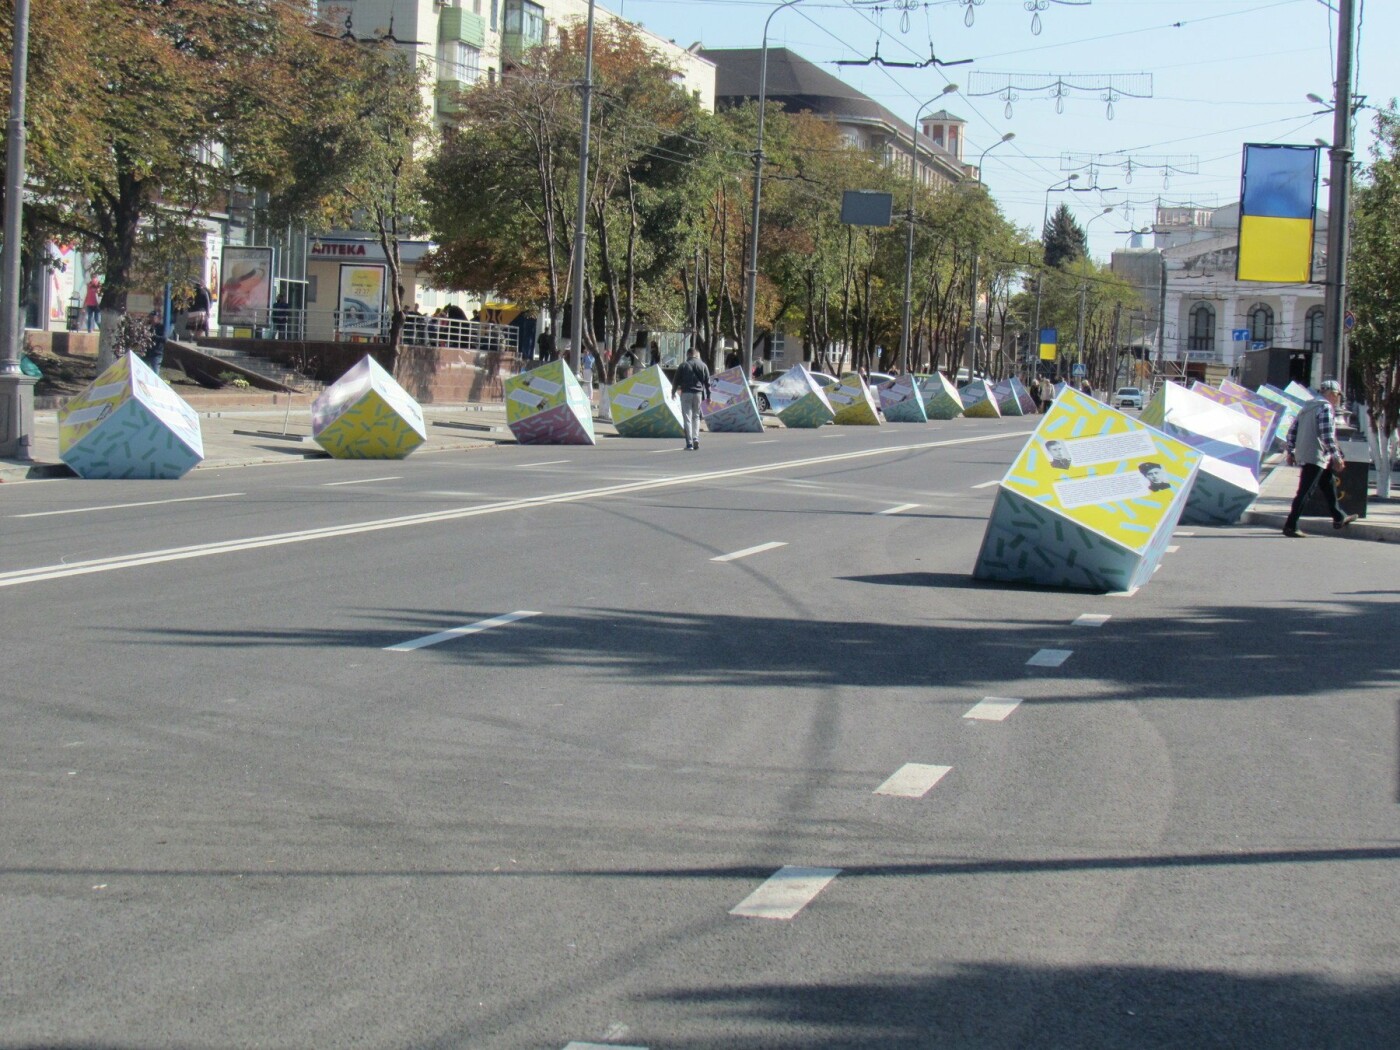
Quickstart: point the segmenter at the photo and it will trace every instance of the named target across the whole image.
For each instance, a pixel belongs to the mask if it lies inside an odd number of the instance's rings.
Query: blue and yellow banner
[[[1309,283],[1312,277],[1315,208],[1319,169],[1319,148],[1312,146],[1245,144],[1243,156],[1237,280],[1279,283]]]
[[[1058,333],[1056,328],[1041,328],[1039,332],[1039,360],[1054,361],[1058,352]]]

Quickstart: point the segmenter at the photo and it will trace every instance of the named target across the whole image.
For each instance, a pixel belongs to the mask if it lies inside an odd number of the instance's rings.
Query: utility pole
[[[576,376],[580,368],[585,316],[593,313],[584,303],[586,259],[586,221],[592,88],[595,0],[588,0],[584,77],[581,87],[582,107],[577,209],[573,253],[571,339],[569,365]],[[606,365],[600,360],[599,365],[605,369]]]
[[[1346,308],[1347,259],[1349,248],[1349,206],[1353,152],[1351,83],[1353,78],[1353,48],[1355,33],[1354,0],[1339,0],[1336,78],[1334,86],[1334,125],[1332,145],[1329,150],[1330,170],[1323,346],[1325,358],[1324,373],[1344,383],[1346,369],[1344,316]]]
[[[974,375],[976,362],[976,344],[977,326],[976,307],[980,257],[975,248],[972,259],[971,280],[969,295],[969,317],[965,356],[965,366],[970,380]]]
[[[1112,361],[1113,373],[1107,385],[1111,386],[1115,383],[1121,357],[1121,349],[1119,345],[1119,330],[1122,307],[1122,301],[1117,301],[1115,305],[1110,338],[1110,348],[1112,355]],[[1105,362],[1104,373],[1107,377],[1107,362]]]
[[[1077,363],[1083,363],[1085,357],[1083,341],[1084,335],[1087,292],[1087,285],[1081,285],[1079,296],[1078,317],[1076,335],[1076,347]]]
[[[29,13],[29,0],[14,0],[14,31],[10,117],[7,124],[7,146],[3,232],[3,253],[0,257],[0,456],[27,461],[32,459],[34,377],[24,375],[20,367],[21,341],[24,327],[20,313],[22,220],[26,135],[25,118]]]

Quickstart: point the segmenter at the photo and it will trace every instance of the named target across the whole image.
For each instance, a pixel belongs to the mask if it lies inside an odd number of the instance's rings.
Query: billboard
[[[379,264],[341,264],[339,270],[337,329],[343,334],[361,334],[376,335],[380,333],[387,279],[387,267]]]
[[[1312,146],[1245,144],[1243,155],[1237,280],[1279,283],[1308,283],[1311,279],[1319,157],[1319,148]]]
[[[222,326],[260,326],[268,324],[273,298],[273,249],[269,247],[237,247],[225,246],[220,254],[218,310],[218,324]]]

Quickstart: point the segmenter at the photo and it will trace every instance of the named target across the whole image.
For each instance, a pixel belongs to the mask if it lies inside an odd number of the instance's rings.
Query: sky
[[[968,122],[964,160],[973,163],[1008,131],[1016,137],[986,154],[982,178],[1011,221],[1038,234],[1045,211],[1067,202],[1089,234],[1091,254],[1102,261],[1130,242],[1128,231],[1152,224],[1157,203],[1216,207],[1238,201],[1241,152],[1245,142],[1307,144],[1332,139],[1332,116],[1304,97],[1310,92],[1330,100],[1335,72],[1336,16],[1322,0],[804,0],[772,16],[768,46],[787,47],[883,104],[907,122],[950,81],[960,87],[924,112],[945,108]],[[754,47],[761,45],[764,21],[777,7],[775,0],[602,0],[602,5],[683,46]],[[1400,1],[1354,0],[1360,20],[1355,88],[1371,104],[1384,105],[1400,94],[1400,65],[1384,52],[1385,42],[1400,40]],[[1005,99],[984,92],[1030,79],[1062,76],[1069,85],[1110,81],[1137,96],[1118,98],[1110,120],[1101,90],[1072,90],[1060,113],[1046,93],[1021,89],[1007,116]],[[917,69],[834,64],[876,55],[901,62],[973,60],[971,64]],[[1096,192],[1046,192],[1078,169],[1077,189],[1092,182],[1084,162],[1100,157]],[[1357,122],[1358,157],[1366,159],[1371,113],[1363,108]],[[1039,2],[1040,33],[1033,35],[1031,10]],[[1326,188],[1320,186],[1318,206],[1326,208]]]

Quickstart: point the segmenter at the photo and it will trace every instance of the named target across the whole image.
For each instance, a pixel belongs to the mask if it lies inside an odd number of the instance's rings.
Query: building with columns
[[[1239,204],[1216,208],[1159,207],[1153,229],[1154,247],[1113,253],[1113,270],[1125,274],[1166,271],[1164,292],[1159,279],[1139,289],[1150,304],[1160,298],[1161,324],[1150,349],[1164,369],[1204,379],[1207,365],[1237,370],[1242,355],[1249,350],[1278,347],[1319,354],[1322,347],[1324,284],[1277,284],[1239,281],[1235,278],[1239,233]],[[1314,235],[1314,275],[1325,274],[1326,213],[1319,210]]]

